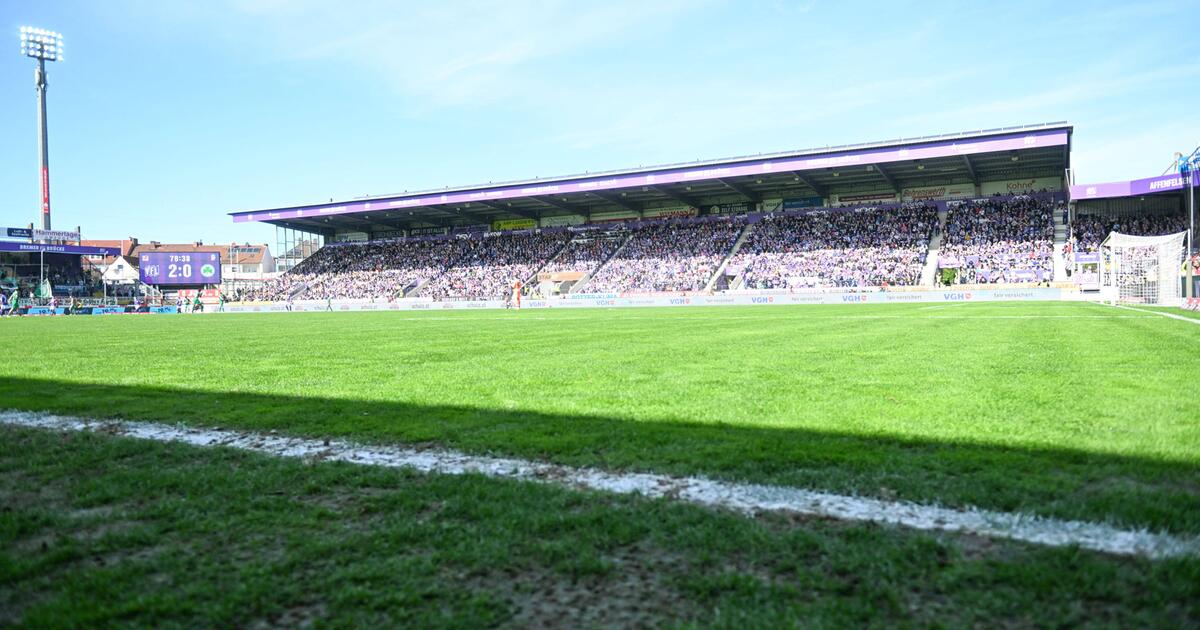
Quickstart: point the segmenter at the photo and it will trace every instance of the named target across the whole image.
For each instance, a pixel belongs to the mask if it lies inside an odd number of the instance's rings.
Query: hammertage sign
[[[39,240],[77,241],[80,240],[80,232],[34,229],[32,230],[32,238]]]

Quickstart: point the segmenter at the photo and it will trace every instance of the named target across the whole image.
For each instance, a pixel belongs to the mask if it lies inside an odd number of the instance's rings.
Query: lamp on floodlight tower
[[[48,154],[48,140],[46,106],[46,90],[47,86],[45,66],[46,61],[63,61],[63,42],[61,33],[31,27],[20,27],[21,54],[37,60],[37,68],[35,72],[35,83],[38,99],[40,182],[42,197],[42,223],[45,230],[51,230],[51,216],[49,194]]]

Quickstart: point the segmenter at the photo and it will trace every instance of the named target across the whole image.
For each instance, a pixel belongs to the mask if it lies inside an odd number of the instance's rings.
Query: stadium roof
[[[1070,196],[1073,201],[1093,199],[1118,198],[1158,194],[1182,194],[1188,186],[1188,177],[1177,173],[1171,173],[1163,176],[1124,181],[1076,185],[1070,186]]]
[[[1050,123],[785,152],[661,166],[393,194],[344,201],[230,213],[235,222],[259,222],[326,235],[348,230],[374,232],[425,227],[449,228],[512,219],[579,215],[589,218],[597,213],[620,211],[640,213],[648,209],[684,205],[703,209],[718,204],[889,191],[899,193],[905,188],[1062,176],[1068,170],[1072,127],[1065,122]]]

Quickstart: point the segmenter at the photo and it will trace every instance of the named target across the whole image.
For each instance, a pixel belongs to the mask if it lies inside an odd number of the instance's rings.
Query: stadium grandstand
[[[1052,280],[1053,222],[1035,229],[998,230],[992,222],[1003,214],[1024,222],[1035,204],[1042,219],[1066,202],[1072,128],[1064,123],[1046,124],[580,175],[363,198],[350,201],[232,213],[234,222],[259,221],[277,226],[281,251],[295,251],[297,243],[326,243],[310,264],[300,263],[252,296],[257,299],[315,298],[495,298],[517,281],[555,293],[695,292],[715,289],[932,285],[939,266],[971,265],[971,277],[984,282]],[[948,220],[947,256],[929,261]],[[951,206],[980,198],[968,208]]]
[[[222,275],[221,292],[240,302],[421,299],[427,301],[503,300],[519,283],[524,295],[541,298],[737,292],[1019,287],[1099,288],[1099,245],[1111,231],[1137,236],[1176,233],[1187,228],[1182,178],[1175,176],[1083,186],[1073,185],[1070,157],[1073,127],[1063,122],[605,172],[397,194],[318,204],[232,213],[233,222],[263,222],[276,226],[278,258],[264,245],[167,244],[135,240],[80,240],[75,245],[100,249],[78,257],[52,258],[47,269],[54,294],[89,296],[110,289],[118,295],[154,294],[156,290],[139,284],[138,257],[149,252],[219,253]],[[30,261],[0,269],[10,283],[26,287],[32,279]]]
[[[254,300],[424,298],[440,300],[500,299],[516,282],[540,296],[605,294],[692,293],[732,290],[856,289],[955,286],[1095,286],[1094,261],[1088,257],[1111,229],[1152,236],[1184,230],[1182,186],[1170,179],[1072,187],[1070,152],[1073,128],[1064,122],[1036,125],[551,178],[413,192],[328,203],[232,213],[234,222],[264,222],[276,226],[280,250],[301,261],[247,297]]]

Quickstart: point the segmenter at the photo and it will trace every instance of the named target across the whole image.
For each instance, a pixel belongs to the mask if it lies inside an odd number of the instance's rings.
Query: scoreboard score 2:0
[[[216,252],[155,252],[139,254],[139,276],[144,283],[155,285],[188,285],[215,284],[221,282],[220,254]]]

